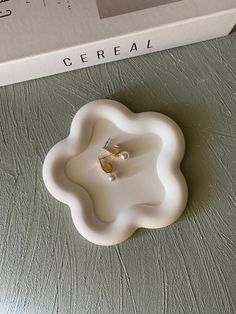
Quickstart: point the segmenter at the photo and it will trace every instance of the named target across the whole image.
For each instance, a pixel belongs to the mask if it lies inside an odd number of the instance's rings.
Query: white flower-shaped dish
[[[139,228],[160,228],[171,224],[179,217],[185,208],[187,200],[187,185],[179,167],[183,157],[185,144],[183,134],[174,121],[162,114],[149,112],[135,114],[119,102],[108,100],[98,100],[87,104],[80,109],[73,119],[69,136],[54,146],[47,155],[43,167],[43,179],[48,190],[58,200],[70,206],[74,223],[80,234],[93,243],[100,245],[113,245],[121,242],[128,238]],[[115,171],[117,178],[114,182],[109,182],[106,175],[102,170],[98,161],[98,157],[107,154],[102,148],[109,137],[113,144],[119,144],[122,150],[129,152],[129,160],[123,160],[114,157],[110,159]]]

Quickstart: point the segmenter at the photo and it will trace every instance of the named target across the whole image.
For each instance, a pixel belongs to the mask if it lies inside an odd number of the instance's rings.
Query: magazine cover
[[[27,0],[16,1],[8,0],[0,0],[0,86],[90,66],[136,56],[205,40],[226,35],[231,31],[236,21],[236,5],[235,0],[145,0],[131,0],[127,1],[121,0]]]

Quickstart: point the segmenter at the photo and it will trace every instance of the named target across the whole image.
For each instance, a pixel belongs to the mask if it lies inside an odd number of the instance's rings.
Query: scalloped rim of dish
[[[183,134],[180,128],[173,120],[162,114],[153,112],[133,113],[126,107],[117,101],[109,100],[96,100],[85,105],[77,112],[72,122],[69,136],[55,145],[48,153],[43,164],[43,180],[49,192],[58,200],[70,206],[73,221],[77,229],[83,237],[92,242],[99,245],[113,245],[121,242],[127,239],[139,228],[161,228],[169,225],[176,221],[186,207],[188,193],[186,181],[180,169],[180,163],[183,157],[185,148],[185,143]],[[160,180],[164,187],[165,194],[162,202],[147,214],[145,210],[146,206],[142,204],[128,208],[122,211],[114,221],[107,223],[98,219],[95,214],[91,197],[83,187],[69,180],[64,171],[67,161],[84,151],[88,145],[93,131],[93,127],[97,120],[103,118],[108,119],[116,125],[123,131],[128,133],[139,134],[141,128],[142,132],[150,133],[158,135],[162,141],[162,148],[158,156],[156,166]]]

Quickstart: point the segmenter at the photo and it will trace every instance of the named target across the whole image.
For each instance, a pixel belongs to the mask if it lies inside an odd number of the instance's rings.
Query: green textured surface
[[[236,219],[236,163],[236,33],[227,37],[189,46],[86,69],[7,87],[0,88],[0,300],[0,313],[103,313],[225,313],[236,313],[236,246],[235,241]],[[69,208],[53,199],[45,189],[42,179],[42,164],[48,150],[57,142],[68,135],[71,120],[78,109],[87,102],[101,98],[111,98],[122,102],[135,112],[148,111],[157,111],[168,115],[180,125],[186,137],[186,153],[182,166],[190,191],[188,206],[181,218],[174,224],[161,230],[140,230],[129,240],[114,247],[99,247],[84,240],[76,230],[72,222]]]

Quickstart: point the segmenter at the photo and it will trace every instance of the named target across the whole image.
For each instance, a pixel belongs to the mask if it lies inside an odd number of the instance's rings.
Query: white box
[[[26,0],[22,1],[0,0],[0,86],[85,67],[126,58],[218,37],[228,34],[234,26],[236,21],[236,0],[118,0]]]

